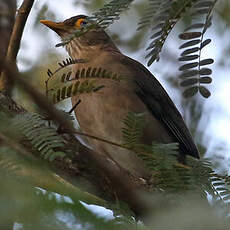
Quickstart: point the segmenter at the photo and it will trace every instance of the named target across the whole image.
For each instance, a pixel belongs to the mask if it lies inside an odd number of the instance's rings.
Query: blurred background
[[[181,65],[177,59],[182,51],[178,48],[182,43],[178,36],[186,26],[187,22],[186,20],[179,22],[168,38],[166,43],[160,56],[160,61],[152,64],[149,69],[162,84],[183,115],[186,122],[193,134],[195,140],[205,157],[209,157],[214,164],[217,170],[223,173],[230,173],[230,140],[229,136],[230,128],[230,60],[230,0],[222,0],[217,3],[213,17],[213,24],[205,34],[205,38],[211,38],[212,42],[204,49],[202,55],[206,58],[213,58],[215,62],[211,67],[213,71],[213,82],[208,87],[212,94],[208,99],[204,99],[200,95],[187,99],[182,99],[182,90],[179,85],[177,76],[179,75],[178,67]],[[43,0],[35,1],[24,32],[21,47],[18,57],[18,67],[28,81],[32,84],[39,90],[44,93],[47,68],[53,70],[57,67],[57,63],[68,57],[68,55],[64,48],[55,48],[55,45],[61,41],[55,33],[39,23],[39,19],[45,19],[61,21],[75,15],[82,14],[90,15],[104,5],[108,1],[100,0],[76,0],[56,1],[52,0],[48,1]],[[137,31],[137,25],[147,6],[148,8],[147,0],[136,0],[127,12],[123,13],[120,20],[111,25],[107,31],[117,45],[124,54],[146,65],[147,62],[145,57],[151,31],[145,30]],[[25,107],[30,110],[36,109],[27,96],[17,89],[14,89],[14,98]],[[22,2],[22,0],[18,0],[18,7]]]

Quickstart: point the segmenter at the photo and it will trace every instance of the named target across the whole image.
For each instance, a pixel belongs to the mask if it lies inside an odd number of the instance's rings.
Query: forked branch
[[[12,65],[16,65],[16,60],[20,45],[25,25],[30,12],[34,2],[34,0],[24,0],[21,6],[18,11],[13,28],[8,47],[6,58],[7,63],[11,63]],[[0,90],[5,92],[9,95],[11,94],[11,90],[12,86],[11,82],[8,78],[5,70],[3,72],[0,79]]]

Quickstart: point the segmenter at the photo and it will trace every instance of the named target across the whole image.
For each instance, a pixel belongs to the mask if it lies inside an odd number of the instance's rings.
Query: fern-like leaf
[[[65,84],[57,89],[51,91],[52,93],[53,103],[57,103],[70,97],[77,95],[77,94],[90,93],[96,92],[104,87],[103,85],[97,85],[97,81],[96,80],[92,80],[86,79],[88,80],[80,81],[75,81],[72,83],[68,85]]]
[[[130,111],[127,115],[123,121],[123,126],[122,130],[124,146],[134,150],[138,157],[142,159],[146,164],[150,171],[155,171],[160,164],[156,163],[159,160],[163,164],[168,164],[167,169],[173,166],[172,161],[175,163],[176,161],[175,155],[178,153],[178,143],[163,144],[159,143],[154,143],[150,146],[141,143],[141,139],[144,128],[146,124],[145,117],[145,113],[135,113]],[[172,156],[172,160],[171,160],[170,156]]]
[[[105,86],[98,84],[98,79],[103,78],[109,79],[120,82],[123,78],[122,76],[102,68],[101,67],[95,68],[90,67],[86,68],[79,68],[74,75],[71,70],[66,73],[63,73],[57,83],[51,87],[48,85],[50,77],[60,77],[56,74],[64,68],[69,66],[69,62],[65,65],[61,65],[63,66],[54,71],[52,75],[50,75],[46,81],[46,93],[47,97],[51,96],[53,103],[57,103],[68,98],[73,96],[77,94],[90,93],[96,92]],[[70,64],[74,63],[71,60]]]
[[[142,134],[143,129],[145,125],[145,113],[137,113],[129,112],[123,121],[124,127],[122,128],[122,132],[123,136],[124,146],[126,146],[130,148],[134,148],[138,146],[140,143],[140,141]]]
[[[95,28],[98,24],[101,28],[106,28],[110,25],[116,20],[120,19],[120,14],[129,8],[129,5],[135,0],[113,0],[106,4],[100,9],[94,13],[93,12],[93,16],[89,17],[88,20],[96,23],[91,23],[83,28],[79,30],[74,31],[71,35],[66,38],[60,43],[55,46],[57,47],[64,46],[67,44],[76,37],[79,37],[86,33],[90,30]]]
[[[186,88],[183,93],[183,97],[190,97],[194,95],[198,92],[205,98],[209,97],[211,94],[207,88],[202,85],[205,84],[210,84],[212,81],[211,75],[213,70],[205,66],[212,64],[214,61],[210,58],[201,60],[201,53],[204,47],[206,47],[211,41],[211,39],[204,40],[204,35],[207,30],[211,25],[212,11],[217,0],[208,1],[204,0],[199,0],[192,8],[192,14],[198,16],[205,16],[205,23],[194,22],[188,27],[187,27],[183,33],[179,35],[179,38],[186,41],[183,45],[180,46],[181,50],[183,48],[185,49],[181,54],[179,61],[188,62],[188,63],[181,65],[179,69],[182,72],[180,76],[181,81],[180,85]],[[196,21],[199,20],[194,17]]]
[[[30,142],[34,148],[38,150],[45,159],[49,159],[51,161],[59,157],[63,158],[66,154],[64,151],[66,148],[64,141],[60,135],[58,135],[55,129],[45,124],[48,122],[44,120],[40,115],[36,114],[25,113],[19,115],[14,118],[12,122],[14,127],[18,129]]]
[[[156,15],[160,6],[161,6],[161,2],[163,1],[159,0],[149,0],[148,7],[147,7],[143,16],[144,17],[141,17],[140,21],[139,21],[137,30],[140,30],[150,26],[153,24],[154,24],[154,18]]]
[[[142,132],[145,125],[145,117],[143,113],[137,113],[129,112],[123,121],[123,127],[122,129],[124,145],[125,146],[133,150],[138,157],[143,160],[152,175],[155,187],[168,193],[174,193],[195,192],[199,194],[202,198],[206,199],[206,193],[209,193],[213,198],[213,199],[223,203],[230,200],[230,191],[228,188],[228,184],[230,184],[230,176],[221,176],[213,171],[211,163],[206,160],[196,160],[190,157],[187,160],[187,166],[179,164],[175,156],[178,155],[178,143],[160,144],[162,143],[153,143],[152,146],[145,145],[141,143]]]
[[[147,20],[146,25],[149,25],[150,22],[154,23],[153,24],[152,31],[155,31],[154,32],[151,37],[152,42],[149,45],[147,49],[149,52],[146,56],[146,58],[149,58],[147,65],[150,66],[154,61],[159,60],[159,55],[168,36],[171,31],[175,25],[182,16],[186,11],[186,10],[190,8],[193,3],[193,1],[189,0],[176,0],[178,1],[165,0],[161,1],[155,0],[150,1],[154,4],[154,6],[158,4],[158,7],[156,8],[153,7],[152,18]]]
[[[106,4],[100,9],[96,12],[92,14],[94,15],[91,17],[90,18],[96,21],[98,25],[103,28],[106,28],[114,22],[114,21],[119,19],[120,14],[128,9],[130,4],[134,1],[132,0],[113,0]]]
[[[59,67],[60,68],[58,68],[54,71],[52,72],[49,68],[47,71],[48,78],[47,81],[52,77],[58,72],[64,68],[65,68],[71,65],[79,63],[85,63],[88,61],[84,59],[76,59],[68,58],[64,60],[63,61],[58,63]]]

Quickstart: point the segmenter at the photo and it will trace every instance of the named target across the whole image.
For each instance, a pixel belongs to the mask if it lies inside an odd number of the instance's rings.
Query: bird
[[[83,15],[77,15],[65,20],[61,22],[56,22],[48,20],[41,20],[40,22],[55,32],[64,41],[68,40],[76,31],[84,31],[80,36],[76,36],[72,38],[66,43],[65,47],[69,55],[73,59],[80,59],[87,60],[87,62],[73,65],[72,71],[75,72],[80,69],[89,67],[96,68],[100,67],[106,70],[123,76],[125,79],[124,83],[98,77],[97,81],[105,87],[96,92],[76,95],[71,98],[73,106],[80,100],[81,102],[75,110],[75,114],[79,123],[81,131],[117,143],[122,143],[123,139],[122,130],[124,119],[130,111],[138,114],[140,113],[145,115],[145,123],[141,140],[142,144],[163,143],[172,143],[177,142],[179,146],[178,160],[186,164],[186,154],[199,159],[199,152],[187,127],[180,113],[161,84],[146,67],[139,62],[123,54],[117,47],[105,30],[93,20],[87,16]],[[128,149],[123,149],[101,141],[90,138],[86,138],[88,143],[92,149],[108,156],[123,168],[136,177],[146,178],[149,174],[143,161],[134,153]],[[84,30],[88,27],[90,29]]]

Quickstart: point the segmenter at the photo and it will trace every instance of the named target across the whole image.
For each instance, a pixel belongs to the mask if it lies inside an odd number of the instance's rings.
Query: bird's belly
[[[120,144],[123,144],[122,128],[124,125],[123,121],[124,119],[130,111],[137,113],[146,113],[147,117],[146,125],[143,131],[144,134],[142,139],[144,144],[151,144],[151,140],[167,143],[172,141],[168,133],[156,119],[147,111],[146,107],[130,87],[127,87],[118,82],[114,82],[111,80],[103,79],[104,88],[94,93],[84,94],[77,96],[72,99],[73,104],[77,102],[80,98],[81,102],[75,111],[75,113],[79,122],[81,130],[86,133]],[[129,150],[90,138],[88,138],[88,142],[95,151],[100,153],[107,154],[121,166],[136,175],[144,177],[148,174],[144,164],[134,153]]]

